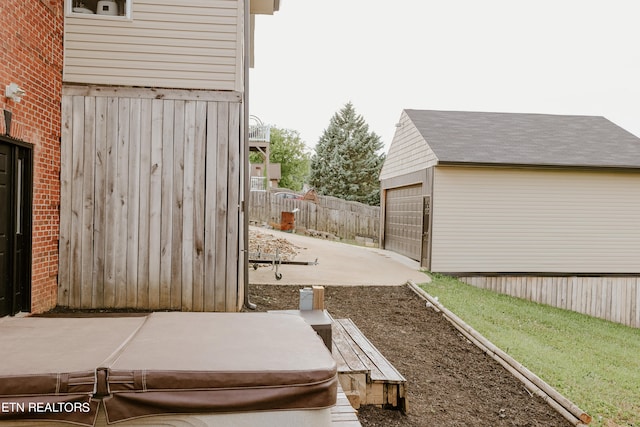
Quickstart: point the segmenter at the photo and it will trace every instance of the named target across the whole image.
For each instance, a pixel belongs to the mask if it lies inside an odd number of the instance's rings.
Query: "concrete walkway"
[[[393,252],[375,248],[368,248],[310,237],[276,230],[259,229],[261,233],[270,234],[287,240],[298,248],[299,254],[295,257],[295,261],[318,261],[318,265],[291,265],[283,264],[279,266],[279,272],[283,275],[279,281],[275,277],[274,270],[270,267],[261,267],[256,270],[250,267],[249,272],[249,281],[253,284],[279,284],[308,286],[313,285],[344,285],[348,286],[369,285],[376,286],[401,285],[411,280],[417,283],[430,282],[429,276],[421,271],[418,262]]]

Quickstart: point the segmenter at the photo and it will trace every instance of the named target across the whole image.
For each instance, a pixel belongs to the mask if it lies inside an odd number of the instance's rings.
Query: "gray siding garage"
[[[640,325],[640,139],[602,117],[469,112],[404,110],[380,176],[382,199],[381,241],[384,247],[421,261],[421,265],[431,271],[456,275],[474,283],[487,283],[487,287],[494,287],[491,280],[473,280],[478,277],[499,277],[503,292],[574,309],[629,324]],[[539,286],[537,278],[577,278],[572,285],[555,286],[562,281],[546,280]],[[605,278],[596,290],[587,276]],[[523,290],[530,283],[538,288]],[[422,220],[415,218],[420,209]]]

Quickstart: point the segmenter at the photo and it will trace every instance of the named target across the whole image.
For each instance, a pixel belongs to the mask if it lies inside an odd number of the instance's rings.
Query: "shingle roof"
[[[523,165],[640,168],[640,139],[603,117],[535,114],[414,110],[404,110],[434,152],[440,163],[470,163]]]

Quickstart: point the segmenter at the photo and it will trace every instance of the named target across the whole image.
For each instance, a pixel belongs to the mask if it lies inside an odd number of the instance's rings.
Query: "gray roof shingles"
[[[603,117],[589,116],[509,113],[414,110],[404,110],[436,155],[440,164],[451,163],[526,165],[566,167],[640,168],[640,139]]]

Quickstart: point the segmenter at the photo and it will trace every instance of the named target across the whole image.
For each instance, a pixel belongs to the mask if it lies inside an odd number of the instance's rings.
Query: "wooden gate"
[[[64,87],[62,103],[63,120],[62,141],[60,255],[58,305],[78,308],[113,308],[170,309],[190,311],[236,311],[242,303],[242,287],[239,282],[240,174],[241,150],[240,135],[241,105],[239,93],[227,92],[78,87]]]

